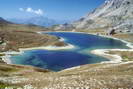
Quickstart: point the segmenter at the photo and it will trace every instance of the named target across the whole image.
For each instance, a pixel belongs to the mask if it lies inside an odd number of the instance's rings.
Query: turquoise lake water
[[[86,34],[82,33],[63,32],[62,32],[51,32],[47,33],[43,33],[45,34],[49,34],[57,36],[65,39],[64,41],[67,43],[69,43],[75,46],[76,48],[71,49],[67,50],[56,50],[51,51],[47,50],[33,50],[25,51],[24,53],[17,55],[11,57],[11,60],[13,64],[17,64],[30,65],[42,68],[47,69],[54,71],[58,71],[69,68],[81,65],[88,64],[99,63],[103,61],[109,61],[109,60],[102,57],[97,56],[90,53],[91,50],[98,49],[113,49],[117,48],[123,49],[128,48],[126,45],[126,43],[124,43],[118,40],[115,40],[111,38],[107,38],[99,36]]]

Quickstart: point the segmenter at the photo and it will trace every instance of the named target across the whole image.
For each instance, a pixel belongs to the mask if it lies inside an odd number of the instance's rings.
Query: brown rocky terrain
[[[29,48],[34,47],[45,46],[55,43],[53,42],[58,42],[58,38],[54,36],[52,36],[45,34],[46,35],[36,33],[34,32],[18,31],[10,31],[4,30],[6,31],[0,31],[0,37],[2,37],[4,41],[3,44],[5,43],[5,45],[1,45],[0,48],[1,46],[1,52],[3,47],[4,48],[3,51],[11,50],[9,49],[16,50],[16,52],[18,48],[27,48],[31,47]]]
[[[112,36],[115,37],[129,42],[133,43],[133,33],[122,33],[120,34],[116,34]]]
[[[44,31],[52,31],[47,28],[34,25],[29,25],[15,24],[7,21],[2,18],[0,18],[0,45],[1,43],[0,47],[0,51],[7,51],[9,50],[20,51],[17,49],[22,48],[27,48],[43,46],[54,45],[59,46],[57,45],[61,46],[65,46],[66,44],[67,43],[60,42],[58,37],[53,36],[45,34],[39,34],[35,32]]]
[[[4,30],[17,31],[26,31],[30,32],[28,31],[32,32],[45,31],[51,30],[52,32],[52,29],[48,29],[48,28],[35,25],[29,24],[26,25],[22,24],[17,24],[7,21],[4,19],[0,17],[0,30]]]
[[[6,87],[11,88],[13,87],[16,88],[20,87],[20,89],[51,89],[49,88],[56,89],[66,89],[70,88],[72,89],[81,88],[88,89],[86,88],[97,89],[104,89],[102,88],[116,89],[120,88],[127,89],[132,89],[133,87],[133,64],[131,61],[130,63],[114,64],[96,64],[86,65],[69,70],[66,70],[58,72],[49,72],[49,71],[36,68],[28,66],[12,65],[3,64],[1,65],[0,63],[0,88],[2,88],[2,89]]]

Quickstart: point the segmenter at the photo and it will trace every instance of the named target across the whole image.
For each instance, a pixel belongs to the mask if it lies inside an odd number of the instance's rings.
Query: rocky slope
[[[88,30],[104,28],[113,28],[117,30],[119,32],[133,32],[133,0],[106,0],[104,4],[99,7],[92,12],[88,14],[82,18],[78,21],[75,21],[73,24],[73,26],[77,29],[86,29]]]
[[[71,23],[67,23],[59,25],[55,25],[51,27],[48,28],[55,31],[77,31],[97,33],[103,34],[110,33],[110,31],[114,28],[116,33],[133,33],[133,0],[106,0],[103,4],[91,12],[89,13],[85,16],[81,18],[77,21]]]

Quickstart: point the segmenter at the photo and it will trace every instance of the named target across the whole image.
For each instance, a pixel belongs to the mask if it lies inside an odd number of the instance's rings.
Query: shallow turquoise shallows
[[[58,50],[54,51],[42,50],[32,50],[26,51],[22,54],[13,56],[11,58],[12,63],[17,64],[30,65],[42,68],[47,69],[54,71],[59,71],[64,69],[73,67],[81,65],[88,64],[99,63],[103,61],[109,61],[109,60],[102,57],[97,56],[90,53],[91,50],[98,49],[111,49],[118,48],[122,49],[126,48],[128,49],[128,47],[126,45],[126,43],[124,43],[118,40],[110,39],[112,38],[107,38],[99,36],[86,34],[82,33],[81,33],[63,32],[49,32],[43,34],[48,34],[57,36],[65,39],[64,41],[67,43],[69,43],[75,46],[75,48],[67,50]]]

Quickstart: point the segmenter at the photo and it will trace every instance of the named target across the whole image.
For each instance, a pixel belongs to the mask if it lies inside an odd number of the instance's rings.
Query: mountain
[[[0,24],[11,24],[11,22],[7,21],[1,17],[0,18]]]
[[[48,28],[53,29],[56,31],[60,31],[59,30],[63,31],[67,31],[65,30],[70,31],[75,28],[74,27],[72,24],[64,23],[66,24],[62,24],[54,25]]]
[[[37,25],[44,26],[48,27],[56,24],[62,24],[66,22],[67,21],[59,21],[51,19],[41,16],[36,16],[38,17],[24,18],[8,18],[8,21],[11,21],[15,23],[22,24],[32,24]]]
[[[75,21],[72,25],[77,29],[88,29],[89,31],[89,29],[93,30],[91,29],[104,28],[112,28],[117,29],[115,30],[122,32],[120,31],[127,32],[133,32],[133,0],[106,0],[104,4],[97,8],[93,11],[80,19],[81,20]]]
[[[36,31],[34,32],[38,31],[36,32],[41,31],[49,31],[47,30],[52,31],[52,30],[47,28],[47,27],[40,26],[32,24],[17,24],[11,21],[5,19],[1,17],[0,18],[0,32],[1,30],[4,31],[21,31],[19,32],[23,31],[21,32],[25,31],[28,32],[26,31],[31,32],[33,32]]]

